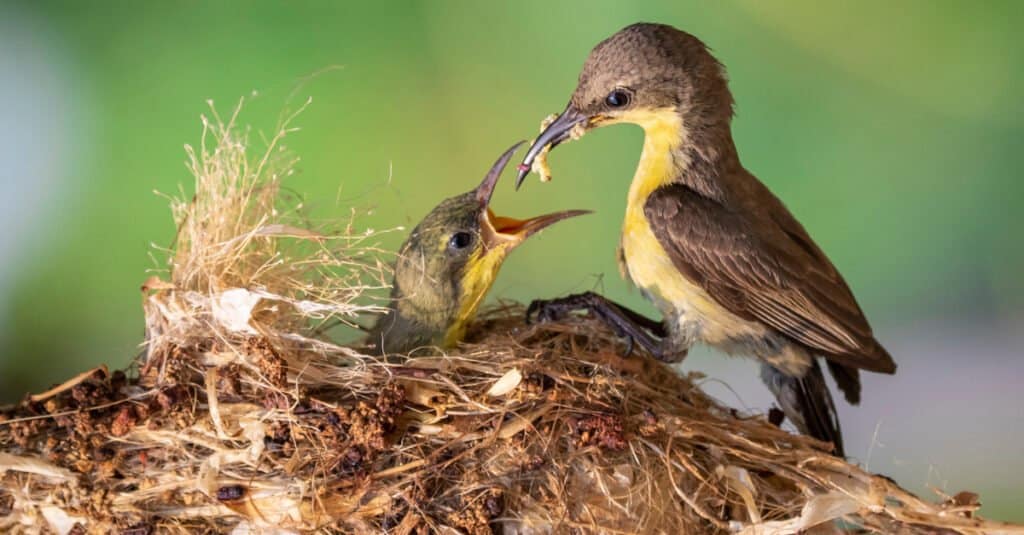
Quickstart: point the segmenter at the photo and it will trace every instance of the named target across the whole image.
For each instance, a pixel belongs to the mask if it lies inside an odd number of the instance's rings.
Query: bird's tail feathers
[[[785,415],[797,428],[800,432],[833,444],[835,455],[844,457],[843,442],[838,417],[832,397],[817,359],[814,359],[810,368],[802,378],[793,377],[767,364],[762,364],[761,373],[762,379],[772,392]]]
[[[832,360],[827,360],[827,366],[838,387],[844,394],[845,399],[852,405],[859,405],[861,394],[861,387],[858,368],[844,365]]]

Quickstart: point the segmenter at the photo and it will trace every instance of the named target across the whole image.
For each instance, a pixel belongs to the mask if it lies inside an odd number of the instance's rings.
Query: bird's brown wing
[[[876,372],[893,373],[896,364],[875,339],[863,314],[841,276],[800,227],[788,230],[772,221],[759,228],[747,222],[745,218],[702,196],[683,185],[669,185],[652,192],[645,205],[645,213],[655,235],[677,267],[688,279],[702,287],[724,308],[744,319],[760,321],[810,349],[842,364]]]

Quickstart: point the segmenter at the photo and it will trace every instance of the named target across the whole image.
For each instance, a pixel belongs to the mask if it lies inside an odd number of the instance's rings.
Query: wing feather
[[[680,184],[663,187],[652,193],[645,205],[645,213],[655,235],[678,269],[693,282],[700,285],[726,309],[742,318],[760,321],[814,351],[843,364],[873,371],[892,373],[896,364],[875,339],[864,315],[841,275],[788,212],[781,215],[783,226],[774,219],[753,225],[743,214],[734,212]]]

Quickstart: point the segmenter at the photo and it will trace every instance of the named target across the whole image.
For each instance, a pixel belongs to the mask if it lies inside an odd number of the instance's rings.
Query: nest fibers
[[[137,375],[90,371],[0,413],[0,531],[33,533],[268,532],[333,531],[363,533],[791,533],[811,528],[895,532],[1024,533],[1024,528],[976,518],[977,497],[967,492],[932,503],[917,498],[884,477],[875,476],[821,451],[822,444],[782,431],[758,416],[744,417],[708,398],[691,380],[648,358],[619,358],[616,339],[600,326],[582,319],[542,326],[523,327],[515,307],[492,312],[473,327],[472,342],[454,353],[387,360],[359,354],[320,335],[326,325],[345,323],[377,308],[369,298],[386,285],[387,270],[372,243],[373,233],[356,232],[350,221],[332,233],[312,229],[278,186],[292,162],[278,144],[289,131],[287,120],[262,156],[248,156],[246,134],[213,114],[198,151],[188,151],[197,195],[172,204],[179,229],[167,276],[151,278],[143,287],[147,340]]]

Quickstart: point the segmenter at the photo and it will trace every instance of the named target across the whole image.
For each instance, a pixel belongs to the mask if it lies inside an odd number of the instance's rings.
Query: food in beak
[[[591,212],[587,210],[569,210],[547,214],[528,219],[522,220],[495,215],[489,206],[498,179],[514,152],[524,142],[519,142],[504,152],[494,164],[476,190],[476,196],[480,204],[480,226],[484,245],[488,250],[505,245],[513,247],[517,246],[530,236],[559,221]],[[544,121],[543,130],[554,121],[556,116],[552,115]]]
[[[531,142],[531,146],[523,163],[517,166],[518,174],[516,185],[517,190],[529,172],[537,173],[542,182],[549,182],[552,177],[550,167],[547,161],[548,154],[552,148],[564,142],[577,140],[585,134],[587,123],[578,112],[570,106],[561,114],[550,114],[542,120],[540,127],[540,135]]]
[[[538,154],[534,159],[530,167],[523,163],[517,166],[518,171],[528,171],[537,173],[541,182],[549,182],[551,179],[551,172],[550,167],[547,161],[547,156],[554,145],[552,142],[543,146]],[[545,117],[541,122],[539,132],[542,133],[558,118],[558,114],[552,113]],[[532,144],[538,140],[534,139],[531,143]]]

